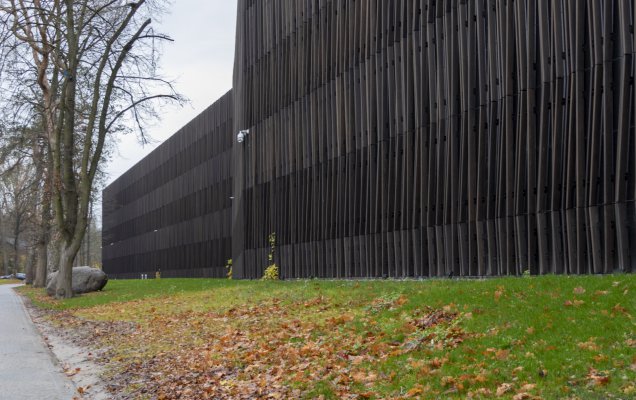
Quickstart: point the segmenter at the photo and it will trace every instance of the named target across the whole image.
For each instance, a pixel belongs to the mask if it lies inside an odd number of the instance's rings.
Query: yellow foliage
[[[262,280],[279,280],[279,270],[277,265],[276,264],[272,264],[267,268],[266,269],[262,278]]]

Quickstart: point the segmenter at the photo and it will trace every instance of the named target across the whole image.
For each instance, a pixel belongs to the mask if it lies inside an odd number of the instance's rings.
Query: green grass
[[[15,284],[19,284],[23,283],[22,281],[15,279],[4,279],[0,280],[0,285]]]
[[[503,396],[511,397],[525,385],[530,393],[545,398],[604,398],[610,394],[618,398],[633,398],[636,394],[636,319],[636,275],[611,275],[607,276],[554,276],[473,280],[382,281],[297,281],[275,282],[198,279],[174,279],[123,281],[110,281],[103,292],[58,302],[45,299],[39,290],[18,288],[42,307],[71,310],[78,316],[91,319],[136,321],[149,330],[159,314],[169,318],[202,319],[202,325],[195,324],[171,338],[156,338],[170,344],[184,336],[184,346],[200,345],[211,337],[216,316],[204,313],[223,313],[236,308],[263,307],[264,315],[257,314],[255,324],[244,318],[224,319],[225,323],[247,332],[255,328],[264,334],[279,332],[281,323],[297,320],[310,324],[311,337],[287,339],[288,346],[302,346],[310,341],[327,346],[330,339],[337,347],[353,356],[369,354],[372,345],[401,349],[410,342],[420,343],[412,352],[387,352],[381,359],[365,360],[354,368],[381,377],[371,383],[350,383],[350,390],[359,394],[369,390],[378,398],[410,394],[424,398],[447,397],[464,398],[470,391],[484,390],[484,397],[492,396],[503,383],[510,383],[514,388]],[[445,326],[423,331],[413,328],[414,321],[426,314],[428,308],[458,313],[457,326],[465,335],[456,347],[441,345],[450,328]],[[290,378],[287,384],[302,391],[305,398],[320,396],[336,399],[338,391],[330,374],[315,381]],[[283,317],[268,309],[278,302],[287,310]],[[327,322],[340,315],[352,316],[336,324]],[[157,353],[171,347],[157,347]]]
[[[46,309],[63,310],[81,309],[114,303],[121,303],[143,299],[149,299],[193,292],[199,292],[231,287],[231,286],[244,284],[247,282],[212,279],[182,279],[136,280],[110,280],[104,289],[100,292],[87,294],[59,301],[53,300],[45,296],[41,290],[25,287],[16,289],[27,296],[38,306]]]

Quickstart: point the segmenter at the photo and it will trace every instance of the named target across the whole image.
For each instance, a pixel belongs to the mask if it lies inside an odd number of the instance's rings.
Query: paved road
[[[75,394],[74,386],[66,376],[34,326],[21,300],[13,290],[14,285],[0,285],[0,400],[71,400]]]

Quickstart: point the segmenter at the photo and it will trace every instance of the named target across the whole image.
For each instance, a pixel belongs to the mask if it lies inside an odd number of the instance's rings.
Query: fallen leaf
[[[609,375],[605,373],[600,372],[595,369],[591,368],[589,371],[588,375],[588,379],[589,379],[597,386],[603,386],[609,383],[610,379]]]
[[[573,293],[576,294],[581,295],[579,294],[584,294],[586,291],[587,290],[582,287],[577,287],[573,289]]]
[[[420,387],[414,387],[410,389],[406,394],[407,397],[414,397],[416,396],[424,393],[424,390]]]
[[[580,349],[592,351],[597,351],[599,350],[599,346],[594,342],[595,338],[591,338],[586,342],[581,342],[576,345],[580,348]]]
[[[505,394],[509,392],[513,389],[513,385],[509,383],[503,383],[497,388],[496,392],[496,396],[498,397],[502,397]]]
[[[510,350],[505,350],[501,349],[496,351],[495,356],[498,360],[503,360],[507,359],[510,353]]]
[[[525,384],[519,389],[524,392],[529,392],[535,389],[537,385],[535,384]]]
[[[618,312],[625,314],[627,314],[627,310],[622,306],[620,304],[616,304],[612,309],[613,311]]]
[[[598,363],[603,362],[608,360],[608,358],[607,356],[602,354],[597,354],[599,355],[594,356],[594,359],[596,363]]]
[[[402,295],[396,300],[396,304],[400,306],[401,306],[407,303],[408,302],[408,298],[406,296]]]

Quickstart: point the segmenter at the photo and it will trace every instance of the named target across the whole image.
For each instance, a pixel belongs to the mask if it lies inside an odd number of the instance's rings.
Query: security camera
[[[249,133],[249,130],[241,130],[237,135],[237,141],[238,143],[242,143],[245,139]]]

